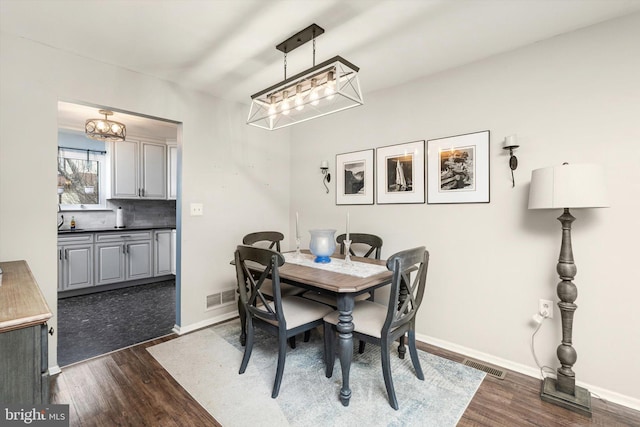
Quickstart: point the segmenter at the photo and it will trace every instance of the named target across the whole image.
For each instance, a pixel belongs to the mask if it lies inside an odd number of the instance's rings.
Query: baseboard
[[[222,322],[239,316],[236,310],[231,312],[224,313],[214,317],[206,319],[202,321],[189,325],[184,326],[174,325],[173,331],[178,335],[182,335]]]
[[[62,371],[58,364],[54,366],[48,368],[49,377],[50,376],[54,376],[60,374]]]
[[[540,380],[540,370],[529,366],[517,363],[453,343],[433,337],[421,334],[416,334],[416,340],[448,350],[452,351],[461,355],[485,362],[517,372]],[[640,400],[589,384],[583,383],[576,381],[576,384],[587,389],[598,398],[602,400],[618,404],[636,410],[640,410]]]

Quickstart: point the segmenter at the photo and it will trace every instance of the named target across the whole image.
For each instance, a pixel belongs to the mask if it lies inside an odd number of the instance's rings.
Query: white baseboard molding
[[[217,316],[192,324],[184,326],[175,325],[172,331],[178,335],[183,335],[212,325],[221,322],[231,319],[238,316],[237,310],[232,312],[224,313]]]
[[[48,368],[49,377],[50,376],[52,376],[60,374],[62,371],[58,364],[54,366]]]
[[[421,334],[416,334],[416,340],[442,348],[477,360],[482,361],[501,367],[529,376],[540,379],[540,370],[529,366],[517,363],[469,348],[433,337]],[[602,400],[614,403],[636,410],[640,410],[640,399],[638,399],[592,385],[583,383],[576,381],[576,384],[585,388]]]

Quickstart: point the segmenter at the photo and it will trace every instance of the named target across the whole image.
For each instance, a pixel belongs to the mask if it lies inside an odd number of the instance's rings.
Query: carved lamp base
[[[564,408],[588,417],[592,417],[591,404],[591,397],[590,392],[586,389],[575,385],[575,396],[557,390],[556,383],[557,385],[556,379],[552,378],[545,378],[542,384],[541,395],[541,399],[544,401],[555,404]]]

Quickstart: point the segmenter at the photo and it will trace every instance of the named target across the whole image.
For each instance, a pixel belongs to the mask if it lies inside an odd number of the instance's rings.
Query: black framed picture
[[[355,152],[340,154],[336,155],[336,205],[349,205],[374,204],[374,149],[369,149]]]
[[[488,203],[490,195],[489,170],[489,141],[490,131],[484,131],[430,140],[427,143],[428,179],[427,184],[427,203],[432,204],[461,203]]]
[[[384,147],[376,148],[377,190],[377,204],[425,203],[425,163],[424,150],[425,140],[412,142]]]

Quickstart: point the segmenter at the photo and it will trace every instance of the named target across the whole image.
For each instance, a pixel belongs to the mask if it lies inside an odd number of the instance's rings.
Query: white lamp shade
[[[579,208],[609,207],[603,169],[599,165],[585,164],[566,164],[564,165],[544,168],[533,170],[529,195],[529,209]]]

